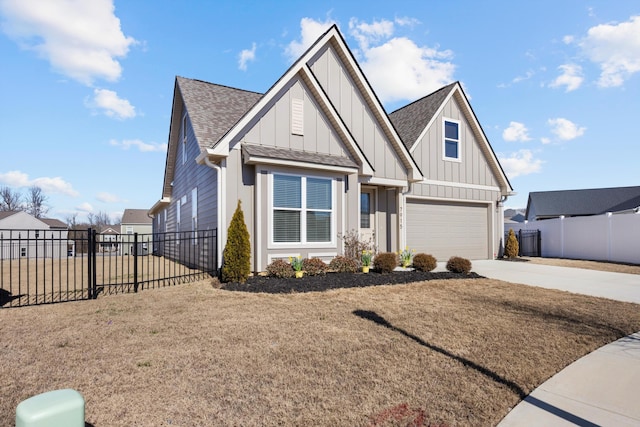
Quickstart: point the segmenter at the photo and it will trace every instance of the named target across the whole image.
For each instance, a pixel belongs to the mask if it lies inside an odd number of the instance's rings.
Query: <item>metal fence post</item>
[[[134,274],[133,272],[134,278],[134,292],[138,293],[138,264],[137,260],[138,256],[138,235],[137,231],[134,235],[133,257],[134,267],[133,265]]]
[[[92,234],[92,229],[88,227],[87,232],[87,271],[88,291],[88,295],[89,299],[94,299],[93,290],[94,290],[92,281],[93,277],[92,270],[92,266],[93,264],[91,260],[92,258],[91,252],[92,252],[91,238]]]

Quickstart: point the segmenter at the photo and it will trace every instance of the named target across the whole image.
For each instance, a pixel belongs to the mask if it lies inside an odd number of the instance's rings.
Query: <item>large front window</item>
[[[278,243],[308,243],[331,242],[333,214],[332,179],[287,175],[273,174],[273,242]]]

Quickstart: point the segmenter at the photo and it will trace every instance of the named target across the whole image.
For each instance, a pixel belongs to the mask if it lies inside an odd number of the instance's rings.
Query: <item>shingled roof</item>
[[[122,217],[121,224],[151,224],[153,219],[148,216],[148,209],[125,209]]]
[[[609,212],[614,212],[630,211],[640,207],[640,186],[633,187],[621,187],[592,189],[537,192],[530,192],[525,216],[530,220],[550,218],[576,216],[600,215]]]
[[[436,113],[457,82],[448,85],[389,114],[389,118],[399,135],[407,149],[411,149],[412,145],[416,143],[421,133]]]
[[[257,93],[178,76],[176,81],[190,118],[190,122],[201,149],[213,147],[252,107],[264,95]]]

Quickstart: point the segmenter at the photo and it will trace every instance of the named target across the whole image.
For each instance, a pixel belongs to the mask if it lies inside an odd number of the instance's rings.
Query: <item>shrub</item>
[[[413,265],[416,270],[425,272],[429,272],[433,270],[437,267],[437,261],[432,255],[423,253],[417,253],[413,258]]]
[[[339,272],[354,273],[358,271],[358,263],[354,260],[345,256],[335,256],[331,261],[329,265],[329,269]]]
[[[449,259],[446,265],[446,269],[451,272],[468,274],[471,270],[472,266],[471,261],[467,259],[455,256]]]
[[[292,267],[289,263],[284,260],[280,259],[276,259],[267,266],[266,271],[269,276],[280,278],[289,278],[294,276],[294,271]]]
[[[251,254],[249,234],[245,222],[240,200],[238,200],[237,207],[231,220],[228,232],[227,241],[223,253],[222,282],[234,282],[245,283],[250,273],[250,258]]]
[[[318,275],[325,275],[329,266],[319,258],[311,258],[309,259],[303,259],[303,269],[307,275],[313,276]]]
[[[517,258],[519,251],[519,244],[513,229],[510,229],[508,235],[505,247],[505,256],[510,259]]]
[[[374,259],[374,268],[379,271],[383,273],[388,273],[393,271],[398,265],[398,257],[396,253],[390,252],[385,252],[377,255]]]
[[[375,234],[370,240],[362,240],[356,230],[353,230],[343,235],[338,234],[338,237],[342,239],[344,247],[344,255],[345,257],[355,260],[359,267],[361,260],[361,255],[364,251],[368,251],[372,253],[376,253],[375,240]]]

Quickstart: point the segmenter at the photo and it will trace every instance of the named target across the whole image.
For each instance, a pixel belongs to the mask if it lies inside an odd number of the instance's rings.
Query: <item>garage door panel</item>
[[[454,255],[472,259],[487,259],[489,251],[489,211],[486,204],[448,203],[429,201],[407,200],[407,245],[416,251],[432,254],[437,259],[443,261]]]

